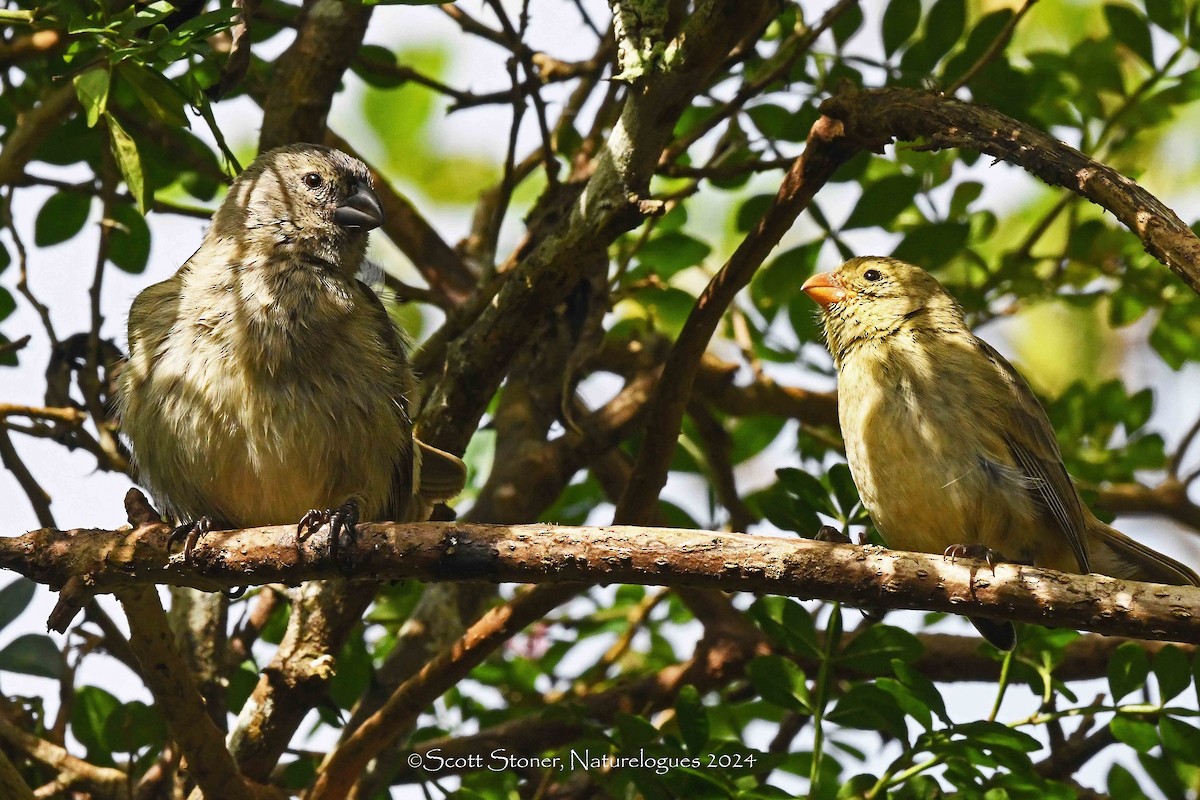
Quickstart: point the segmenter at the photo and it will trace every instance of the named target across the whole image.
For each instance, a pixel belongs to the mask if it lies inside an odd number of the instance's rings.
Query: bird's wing
[[[1005,405],[1010,412],[1004,438],[1016,464],[1028,479],[1027,488],[1046,520],[1065,535],[1076,557],[1080,570],[1085,573],[1091,572],[1086,533],[1087,525],[1085,511],[1077,492],[1063,464],[1061,453],[1045,412],[1026,382],[1004,357],[984,341],[976,339],[984,355],[995,365],[997,373],[1007,388],[1010,402]]]
[[[395,507],[393,517],[399,521],[422,521],[435,503],[453,498],[462,490],[466,479],[466,467],[459,458],[419,440],[413,435],[411,453],[397,467],[394,482]],[[397,330],[378,295],[367,285],[359,282],[358,289],[366,295],[370,311],[378,320],[380,335],[397,360],[407,367],[408,350],[401,332]],[[395,400],[407,419],[410,398],[406,396]],[[411,393],[416,381],[410,377],[406,395]]]
[[[128,338],[132,357],[135,347],[147,354],[156,354],[177,320],[182,283],[182,270],[168,279],[145,288],[136,297],[131,307],[128,322]]]

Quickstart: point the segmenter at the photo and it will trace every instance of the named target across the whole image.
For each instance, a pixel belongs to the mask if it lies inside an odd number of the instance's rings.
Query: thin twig
[[[949,95],[954,94],[968,83],[1001,53],[1007,45],[1013,34],[1017,25],[1032,7],[1036,4],[1037,0],[1026,0],[1020,9],[1012,16],[987,49],[962,75],[945,89],[945,93]]]

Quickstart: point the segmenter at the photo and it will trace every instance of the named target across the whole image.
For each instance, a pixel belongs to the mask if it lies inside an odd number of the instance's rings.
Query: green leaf
[[[40,247],[46,247],[66,241],[80,232],[88,218],[91,205],[91,197],[83,193],[62,191],[51,196],[39,211],[35,220],[34,233],[34,242]]]
[[[1104,15],[1113,37],[1130,49],[1151,67],[1154,67],[1153,46],[1147,20],[1136,10],[1124,4],[1110,3],[1104,6]]]
[[[872,684],[886,692],[894,698],[899,707],[925,729],[929,731],[932,727],[932,716],[931,709],[906,686],[899,681],[891,678],[877,678]]]
[[[1031,735],[998,722],[981,720],[956,726],[954,732],[965,737],[971,744],[988,748],[1006,750],[1019,753],[1030,753],[1042,749],[1042,744]]]
[[[50,637],[43,634],[25,634],[12,641],[0,651],[0,670],[23,674],[56,679],[61,677],[63,667],[61,651]]]
[[[816,477],[805,471],[794,468],[781,468],[776,471],[777,478],[786,491],[800,502],[802,506],[832,516],[836,516],[836,511],[831,503],[828,490]]]
[[[789,599],[783,606],[781,617],[782,626],[786,632],[784,641],[792,652],[804,657],[816,659],[821,656],[821,648],[817,636],[812,616],[799,602]]]
[[[36,583],[24,577],[19,577],[0,589],[0,630],[8,626],[27,608],[33,597],[36,589]],[[0,319],[5,316],[0,312]]]
[[[919,25],[921,13],[921,0],[891,0],[887,5],[883,15],[882,24],[882,36],[885,53],[890,56],[903,44],[910,39]]]
[[[97,67],[86,71],[76,76],[73,81],[77,96],[84,109],[88,127],[94,127],[106,110],[110,84],[110,74],[107,67]]]
[[[889,175],[866,186],[857,204],[842,227],[846,230],[865,227],[885,227],[891,224],[900,212],[912,205],[915,196],[920,187],[920,178],[908,175]]]
[[[928,51],[931,59],[929,66],[934,64],[954,47],[961,37],[965,29],[966,15],[966,0],[936,0],[926,19],[924,38],[924,44]]]
[[[1107,780],[1107,788],[1109,797],[1117,797],[1127,800],[1146,797],[1137,780],[1124,766],[1117,764],[1110,769]]]
[[[143,749],[161,745],[167,735],[166,725],[160,714],[152,707],[141,701],[132,701],[118,707],[103,723],[102,740],[111,747],[114,752],[135,753]]]
[[[836,44],[839,49],[856,33],[861,29],[864,19],[861,9],[858,4],[853,4],[833,22],[831,29]]]
[[[84,686],[77,691],[71,711],[71,733],[86,748],[89,760],[105,765],[111,765],[114,749],[110,747],[104,735],[106,722],[122,704],[117,698],[103,689],[91,686]]]
[[[738,206],[735,222],[736,231],[744,233],[753,230],[765,214],[774,199],[774,195],[762,194],[749,197]]]
[[[136,143],[111,114],[105,114],[112,147],[112,151],[130,192],[135,199],[139,212],[145,215],[147,207],[147,192],[141,162]]]
[[[686,684],[681,689],[676,699],[675,706],[676,717],[683,740],[689,751],[696,753],[702,752],[709,739],[709,723],[707,713],[698,691],[694,685]]]
[[[891,666],[894,672],[899,679],[925,706],[939,717],[945,724],[950,725],[951,721],[948,717],[944,701],[935,683],[912,667],[909,661],[901,659],[893,659]]]
[[[1146,0],[1145,5],[1147,14],[1150,20],[1165,30],[1178,35],[1183,30],[1186,14],[1183,0]]]
[[[776,655],[755,657],[747,666],[747,675],[755,689],[764,700],[779,707],[795,711],[811,710],[811,700],[807,687],[805,674],[801,668],[784,657]]]
[[[660,277],[669,277],[686,268],[700,264],[712,251],[711,246],[700,240],[678,231],[671,231],[651,239],[642,246],[638,252],[638,261],[649,268]]]
[[[908,730],[905,721],[905,713],[893,696],[872,683],[858,683],[852,685],[826,717],[830,722],[846,727],[862,730],[874,730],[889,734],[903,741],[908,740]]]
[[[1167,644],[1155,657],[1153,663],[1153,670],[1158,682],[1160,694],[1160,702],[1164,704],[1179,695],[1190,684],[1191,678],[1188,660],[1182,651],[1173,645]]]
[[[139,274],[145,269],[150,251],[150,231],[145,219],[134,207],[122,204],[112,208],[112,216],[117,224],[114,228],[110,239],[109,260],[120,269],[128,273]]]
[[[886,674],[890,671],[893,660],[913,661],[922,653],[923,647],[914,635],[900,628],[888,625],[876,624],[867,628],[853,638],[835,658],[835,662],[840,666],[867,674]]]
[[[852,522],[851,513],[860,502],[857,486],[854,482],[848,465],[842,461],[829,468],[827,476],[841,513],[840,518],[843,522]]]
[[[125,60],[117,66],[118,74],[131,88],[141,104],[148,110],[155,119],[169,126],[185,128],[191,126],[185,108],[185,97],[174,84],[157,71]]]
[[[614,721],[616,729],[619,733],[618,741],[626,748],[635,748],[657,740],[660,735],[659,730],[648,720],[639,716],[622,712],[617,715]]]
[[[970,236],[970,224],[965,222],[941,222],[919,225],[906,232],[905,237],[892,253],[893,257],[919,265],[930,270],[938,269],[964,250]]]
[[[761,104],[750,107],[746,112],[757,129],[768,139],[795,142],[805,141],[812,120],[805,120],[803,115],[772,104]]]
[[[1162,716],[1159,721],[1159,728],[1164,749],[1171,755],[1187,764],[1196,765],[1200,764],[1200,730],[1194,726],[1177,719],[1167,716]]]
[[[1154,724],[1143,719],[1125,715],[1117,715],[1111,721],[1109,725],[1111,731],[1116,739],[1142,753],[1148,752],[1159,744],[1158,732]]]
[[[1189,797],[1189,793],[1184,786],[1178,774],[1168,759],[1158,757],[1143,753],[1138,755],[1138,760],[1141,765],[1150,776],[1163,795],[1172,799]]]
[[[1119,646],[1109,661],[1107,673],[1113,702],[1119,701],[1131,692],[1143,686],[1149,673],[1149,663],[1145,650],[1140,646],[1130,641]]]

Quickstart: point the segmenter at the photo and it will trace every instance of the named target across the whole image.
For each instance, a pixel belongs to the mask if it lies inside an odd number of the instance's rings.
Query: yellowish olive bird
[[[838,373],[839,415],[849,466],[865,507],[890,547],[906,550],[987,557],[1078,573],[1098,572],[1109,576],[1178,585],[1200,585],[1200,578],[1194,570],[1137,542],[1098,520],[1083,503],[1066,469],[1047,415],[1025,381],[995,349],[972,334],[955,299],[927,271],[896,259],[870,256],[852,259],[833,272],[814,274],[801,287],[823,310],[825,333]],[[1015,637],[1011,624],[973,618],[976,627],[996,646],[1011,650]]]

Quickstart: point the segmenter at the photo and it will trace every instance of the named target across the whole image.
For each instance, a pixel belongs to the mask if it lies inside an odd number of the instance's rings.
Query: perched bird
[[[888,545],[899,549],[1010,560],[1074,573],[1096,572],[1116,577],[1170,584],[1200,584],[1200,576],[1186,566],[1135,541],[1098,520],[1082,502],[1066,470],[1049,419],[1025,381],[999,353],[968,330],[961,307],[936,279],[920,268],[892,258],[860,256],[829,273],[815,274],[801,288],[822,307],[827,341],[838,372],[839,415],[850,469],[864,504]],[[1015,636],[1011,624],[973,618],[977,628],[996,646],[1011,650]]]
[[[310,144],[293,144],[261,154],[234,182],[198,249],[172,277],[141,292],[129,312],[129,361],[121,373],[117,408],[122,428],[131,443],[137,477],[166,512],[190,528],[238,528],[299,521],[303,530],[331,522],[331,550],[357,520],[424,520],[433,502],[453,497],[463,486],[466,472],[460,459],[414,439],[409,408],[415,386],[405,344],[375,293],[355,276],[364,260],[369,231],[382,224],[382,211],[365,164],[339,151]]]

